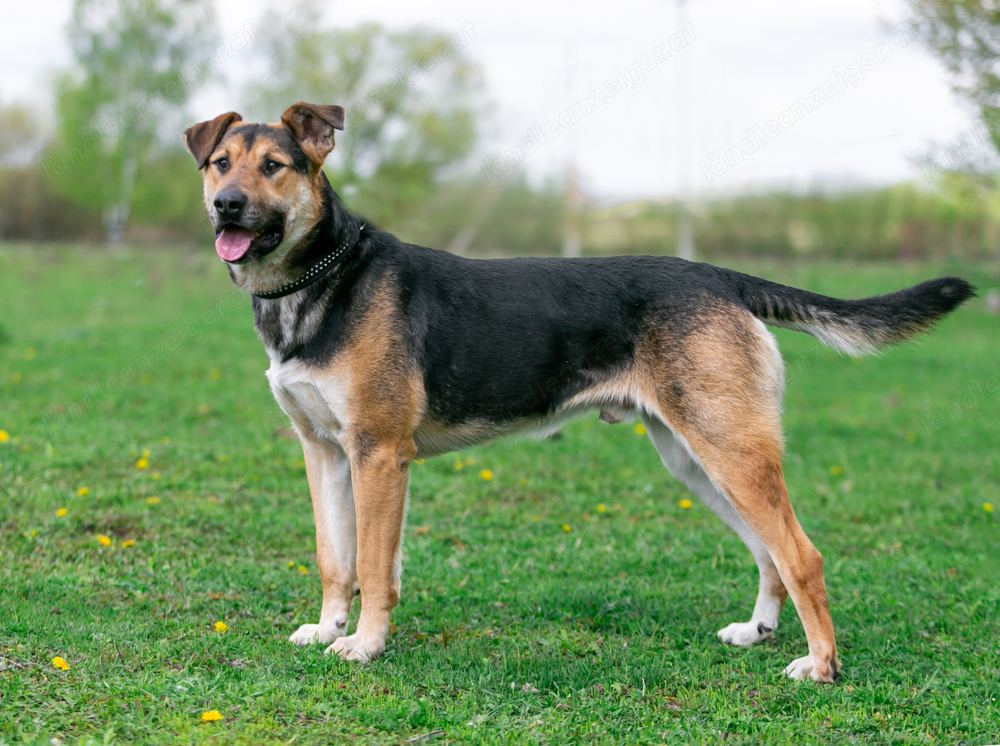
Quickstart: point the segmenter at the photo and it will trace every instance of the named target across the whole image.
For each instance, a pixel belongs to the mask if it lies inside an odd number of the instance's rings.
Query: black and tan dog
[[[298,103],[287,110],[277,124],[248,124],[231,112],[187,129],[184,142],[204,173],[204,197],[216,234],[216,249],[236,283],[253,295],[254,323],[271,361],[268,375],[275,398],[290,418],[302,443],[315,518],[323,601],[319,623],[302,626],[290,639],[297,644],[321,642],[346,659],[367,660],[383,653],[390,615],[400,596],[401,535],[406,507],[408,466],[415,457],[438,454],[518,431],[550,432],[571,417],[597,408],[605,422],[640,417],[667,468],[744,540],[760,567],[759,594],[750,622],[731,624],[718,632],[723,641],[746,646],[771,636],[788,593],[801,617],[810,650],[785,669],[794,678],[831,682],[839,667],[820,554],[803,532],[790,505],[782,471],[783,360],[765,323],[803,331],[850,355],[870,353],[918,334],[974,294],[962,279],[942,278],[884,296],[845,302],[712,266],[663,257],[472,260],[409,244],[364,224],[342,206],[321,169],[345,116],[342,108]],[[361,612],[355,634],[346,635],[352,599],[361,591]]]

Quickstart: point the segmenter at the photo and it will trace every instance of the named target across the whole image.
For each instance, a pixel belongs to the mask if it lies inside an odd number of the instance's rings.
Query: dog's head
[[[342,107],[297,103],[284,112],[279,123],[271,124],[244,123],[240,114],[230,112],[191,127],[184,132],[185,145],[203,172],[204,199],[216,236],[217,254],[235,269],[239,267],[249,271],[257,265],[275,265],[298,246],[318,222],[322,211],[323,189],[322,164],[334,147],[334,130],[343,129],[344,111]]]

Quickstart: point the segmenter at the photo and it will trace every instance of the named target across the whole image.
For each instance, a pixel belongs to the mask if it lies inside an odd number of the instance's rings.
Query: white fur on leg
[[[331,623],[325,623],[321,620],[320,624],[304,624],[290,636],[289,640],[296,645],[301,646],[317,643],[328,644],[346,635],[347,623],[346,618],[341,621],[337,620]]]
[[[379,657],[385,651],[385,634],[365,634],[359,631],[352,635],[339,638],[325,650],[325,654],[338,654],[342,659],[350,661],[367,662]]]
[[[718,637],[725,643],[741,646],[748,646],[773,636],[774,628],[768,626],[763,622],[752,621],[744,623],[732,623],[717,632]]]
[[[833,683],[833,673],[825,674],[819,674],[812,655],[811,654],[795,660],[787,666],[784,672],[788,677],[797,680],[805,680],[809,679],[823,683]]]

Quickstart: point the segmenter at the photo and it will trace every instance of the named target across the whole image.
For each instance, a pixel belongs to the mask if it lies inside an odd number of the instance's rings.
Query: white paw
[[[741,646],[748,646],[773,636],[773,629],[762,622],[751,622],[742,623],[733,623],[717,632],[718,637],[725,643]]]
[[[325,654],[337,654],[344,660],[352,661],[367,662],[376,658],[385,651],[385,642],[384,635],[365,635],[358,632],[352,635],[339,638],[325,650]]]
[[[788,677],[797,680],[805,680],[810,679],[818,682],[827,683],[833,683],[834,669],[829,663],[817,666],[811,654],[797,659],[787,666],[784,672]]]
[[[301,646],[317,643],[329,643],[344,636],[347,626],[346,621],[341,624],[304,624],[290,636],[289,640],[296,645]]]

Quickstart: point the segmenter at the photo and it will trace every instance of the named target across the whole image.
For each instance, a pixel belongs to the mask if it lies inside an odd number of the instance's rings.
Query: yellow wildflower
[[[291,569],[295,567],[295,563],[293,561],[289,561],[287,564],[288,569]]]
[[[455,470],[459,470],[463,469],[464,466],[461,460],[456,460],[454,463],[454,468]]]
[[[214,624],[214,628],[217,633],[221,633],[225,632],[229,629],[227,625],[222,621],[216,621]]]
[[[63,671],[67,671],[69,667],[68,663],[61,656],[55,656],[51,662],[52,666]]]
[[[150,450],[148,449],[144,449],[141,454],[143,458],[148,458],[150,455]]]
[[[148,468],[148,459],[144,457],[137,460],[136,464],[136,468],[140,469],[140,470]]]
[[[830,467],[829,472],[832,476],[837,476],[843,474],[844,470],[840,465],[835,465]]]
[[[646,435],[646,429],[642,423],[637,423],[634,427],[634,432],[639,435]]]
[[[200,719],[204,722],[210,722],[222,720],[224,717],[222,714],[215,710],[210,710],[212,711],[203,712]]]
[[[300,573],[304,575],[308,573],[308,569],[304,566],[303,565],[299,565],[298,570]]]
[[[36,355],[36,351],[33,347],[29,347],[24,350],[24,359],[29,361],[33,359]]]
[[[467,466],[471,466],[475,463],[475,459],[472,457],[466,457],[464,460],[464,464]]]
[[[984,502],[982,507],[984,511],[988,513],[992,513],[994,510],[994,505],[988,502]]]
[[[905,439],[912,444],[916,444],[917,438],[916,433],[910,431],[905,434]]]
[[[209,411],[209,405],[206,403],[200,403],[196,411],[200,414],[207,414]]]
[[[22,378],[22,373],[16,371],[11,374],[10,378],[12,383],[17,384],[21,382]]]
[[[90,492],[89,488],[85,487],[81,487],[77,490],[76,494],[81,497],[86,495]]]
[[[151,496],[146,498],[146,504],[152,505],[159,504],[162,500],[157,496]]]
[[[602,513],[607,511],[607,506],[602,503],[603,504],[598,504],[596,507],[597,512],[601,512]]]
[[[222,376],[222,370],[217,368],[212,368],[209,372],[209,376],[211,380],[216,381],[220,380]]]
[[[679,502],[679,505],[681,508],[686,510],[692,508],[692,503],[689,499],[684,499]]]
[[[570,525],[564,524],[560,528],[565,532],[571,532],[572,529]]]
[[[135,541],[133,540],[127,540],[122,543],[122,548],[127,548],[131,547],[135,545]]]
[[[480,477],[484,480],[488,481],[492,479],[493,475],[491,471],[487,469],[485,469],[480,472]]]
[[[56,515],[60,517],[67,515],[67,511],[68,512],[66,508],[61,508],[56,511]]]
[[[108,536],[104,535],[98,535],[97,539],[100,544],[107,547],[112,545],[112,540]]]
[[[0,443],[7,442],[9,439],[9,433],[3,430],[0,430]]]
[[[518,480],[518,485],[523,486],[527,485],[528,480],[523,477]]]

